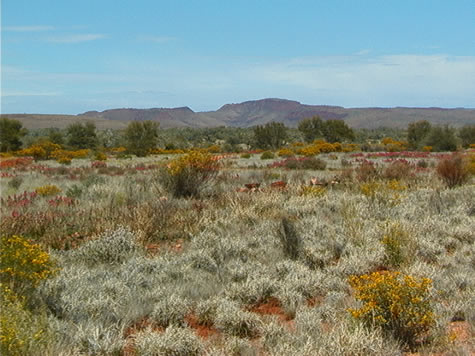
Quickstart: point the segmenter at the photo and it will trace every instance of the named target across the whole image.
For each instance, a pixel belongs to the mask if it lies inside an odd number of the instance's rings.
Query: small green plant
[[[355,291],[355,297],[363,303],[362,308],[348,310],[355,319],[360,320],[370,327],[380,327],[386,332],[390,333],[397,339],[413,347],[426,336],[435,322],[434,315],[430,304],[429,293],[432,283],[431,279],[425,278],[419,279],[409,275],[405,275],[398,272],[382,271],[349,278],[349,283]]]
[[[391,267],[395,268],[399,267],[407,261],[409,257],[410,240],[409,235],[402,227],[400,224],[397,223],[390,226],[387,231],[384,235],[381,241],[384,247],[385,251],[385,263]]]
[[[21,185],[23,182],[23,178],[19,176],[15,176],[17,177],[13,177],[8,183],[8,186],[16,190],[18,190]]]
[[[315,170],[325,170],[327,165],[327,163],[323,160],[319,158],[311,157],[306,159],[302,160],[301,165],[302,169]]]
[[[275,157],[274,153],[273,153],[270,151],[265,151],[261,154],[260,158],[261,160],[274,159]]]
[[[246,152],[247,153],[243,153],[239,156],[242,158],[247,159],[251,158],[251,154]]]

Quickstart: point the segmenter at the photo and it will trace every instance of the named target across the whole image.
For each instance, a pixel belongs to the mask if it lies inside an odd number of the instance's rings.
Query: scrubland
[[[400,355],[405,354],[469,355],[475,353],[475,196],[472,151],[457,155],[413,152],[372,153],[326,153],[310,159],[276,157],[263,160],[260,154],[212,156],[198,152],[194,155],[156,155],[143,158],[98,160],[76,159],[66,166],[53,161],[33,161],[27,157],[2,159],[1,176],[2,281],[1,352],[6,355]]]

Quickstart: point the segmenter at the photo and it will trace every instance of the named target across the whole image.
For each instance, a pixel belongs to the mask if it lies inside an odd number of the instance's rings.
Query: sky
[[[347,107],[475,107],[475,0],[272,0],[198,0],[149,0],[84,0],[76,1],[54,0],[1,0],[1,113],[49,113],[76,114],[91,110],[131,107],[140,108],[189,106],[194,111],[215,110],[225,104],[265,98],[283,98],[316,105],[337,105]]]

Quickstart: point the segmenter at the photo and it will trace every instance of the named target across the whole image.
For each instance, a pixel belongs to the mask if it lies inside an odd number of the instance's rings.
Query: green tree
[[[462,144],[463,147],[465,148],[469,147],[470,144],[475,144],[475,125],[467,125],[459,129],[458,137],[459,136],[460,137]]]
[[[264,125],[263,126],[259,125],[254,128],[254,143],[256,147],[264,149],[277,149],[282,146],[283,146],[287,138],[287,129],[283,123],[271,122]]]
[[[138,156],[145,156],[149,153],[150,149],[155,148],[158,142],[158,133],[159,123],[152,121],[145,121],[141,122],[137,121],[131,121],[124,133],[126,143],[126,147],[129,153],[134,154]]]
[[[324,123],[319,116],[312,116],[314,117],[301,120],[298,125],[298,129],[302,134],[306,142],[311,142],[318,138],[323,136],[323,131]]]
[[[95,149],[97,145],[98,141],[96,133],[96,126],[92,121],[88,121],[84,123],[73,123],[67,127],[67,144],[70,148],[75,149]]]
[[[407,135],[409,146],[411,149],[415,150],[421,147],[424,141],[428,135],[431,131],[432,126],[429,122],[425,120],[414,122],[408,125]]]
[[[322,132],[323,136],[326,140],[326,141],[331,143],[338,142],[342,142],[346,140],[350,140],[351,141],[355,139],[355,135],[352,129],[342,120],[328,120],[323,123]]]
[[[434,151],[456,151],[457,147],[457,140],[455,134],[455,130],[447,125],[442,127],[440,126],[436,126],[431,129],[425,140],[425,145],[432,146]]]
[[[48,130],[48,135],[47,139],[51,142],[62,146],[65,142],[64,140],[64,136],[60,129],[56,128],[51,128],[49,129]]]
[[[17,120],[5,118],[1,118],[0,121],[0,152],[14,151],[20,149],[22,145],[21,138],[26,135],[27,131],[23,126],[21,122]]]

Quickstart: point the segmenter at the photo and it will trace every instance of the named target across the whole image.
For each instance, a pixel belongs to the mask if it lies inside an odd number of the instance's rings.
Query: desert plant
[[[177,327],[175,326],[170,326],[161,334],[148,330],[138,334],[135,340],[137,354],[141,356],[167,356],[171,355],[176,356],[197,356],[202,354],[203,347],[199,339],[191,330]]]
[[[366,182],[371,181],[378,178],[380,174],[378,169],[377,168],[374,163],[370,162],[364,162],[358,166],[354,171],[355,171],[356,177],[359,182]]]
[[[22,294],[38,285],[43,280],[53,275],[55,271],[55,264],[47,252],[43,251],[39,245],[32,243],[20,236],[2,236],[0,244],[0,282],[10,286],[13,290]]]
[[[368,327],[380,327],[386,332],[390,333],[397,339],[414,347],[420,339],[426,336],[435,322],[429,296],[432,281],[427,278],[416,278],[410,275],[406,275],[396,272],[383,271],[359,276],[351,276],[348,281],[355,291],[355,297],[363,303],[362,308],[348,310],[355,319],[363,321]]]
[[[281,223],[281,228],[279,231],[279,237],[282,244],[283,250],[286,257],[294,260],[298,258],[300,252],[301,246],[301,239],[297,232],[297,231],[292,221],[287,218],[282,218]]]
[[[161,169],[158,175],[158,179],[165,189],[171,193],[174,197],[189,197],[198,196],[206,184],[213,180],[216,176],[219,170],[219,163],[211,154],[197,151],[193,151],[170,162],[165,168]]]
[[[325,170],[327,164],[324,160],[317,158],[311,157],[305,159],[301,161],[301,165],[302,169],[315,170]]]
[[[61,189],[55,185],[46,185],[36,188],[35,191],[36,193],[41,196],[48,196],[55,195],[61,192]]]
[[[385,262],[391,267],[398,267],[407,262],[410,254],[411,242],[409,235],[402,227],[400,224],[396,223],[389,226],[381,241],[384,246],[385,252]]]
[[[8,183],[8,186],[16,190],[18,190],[20,186],[21,186],[23,182],[23,178],[19,176],[15,176],[17,177],[13,177]]]
[[[241,337],[253,337],[257,335],[259,331],[260,321],[258,317],[253,313],[241,310],[235,303],[225,301],[218,307],[215,322],[217,329],[229,335]]]
[[[263,160],[271,159],[275,158],[274,152],[273,154],[271,151],[265,151],[261,154],[260,159]]]
[[[437,166],[436,169],[437,174],[441,180],[445,183],[448,188],[453,188],[460,185],[464,184],[467,180],[469,176],[467,167],[463,157],[459,154],[453,154],[453,155],[440,161]]]

